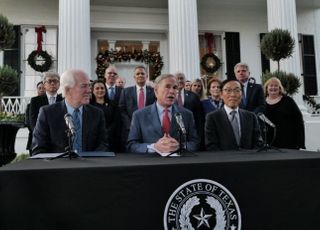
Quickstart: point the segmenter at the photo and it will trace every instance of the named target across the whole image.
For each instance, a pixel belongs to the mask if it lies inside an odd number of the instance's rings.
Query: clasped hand
[[[157,141],[154,145],[154,146],[159,152],[164,153],[170,153],[175,151],[178,150],[179,146],[179,144],[177,140],[173,138],[168,134],[164,134],[164,136]]]

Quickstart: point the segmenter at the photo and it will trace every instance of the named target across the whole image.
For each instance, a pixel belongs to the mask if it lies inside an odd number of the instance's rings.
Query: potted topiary
[[[284,88],[287,94],[291,96],[299,92],[298,91],[298,90],[301,85],[301,83],[300,79],[293,74],[291,73],[288,74],[288,73],[281,71],[277,71],[270,73],[271,72],[264,73],[261,78],[263,85],[269,78],[273,77],[277,77],[280,81]]]
[[[267,58],[277,62],[278,70],[279,72],[280,70],[280,60],[292,56],[293,50],[295,45],[295,41],[294,40],[291,36],[289,30],[275,29],[265,35],[261,41],[261,50],[262,52]]]

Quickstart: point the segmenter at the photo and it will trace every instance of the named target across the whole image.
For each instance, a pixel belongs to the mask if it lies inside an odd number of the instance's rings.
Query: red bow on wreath
[[[212,45],[214,41],[214,35],[211,33],[205,33],[205,38],[207,42],[208,52],[209,53],[213,53],[213,49]]]
[[[41,25],[43,26],[37,27],[35,29],[36,34],[37,32],[37,54],[39,54],[42,50],[42,45],[43,37],[42,33],[44,32],[45,34],[47,31],[45,27],[46,26]]]

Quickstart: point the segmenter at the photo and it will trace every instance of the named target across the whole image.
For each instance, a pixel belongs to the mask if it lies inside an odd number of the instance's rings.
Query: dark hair
[[[238,80],[234,77],[232,78],[228,78],[222,82],[221,87],[221,91],[225,85],[229,82],[233,81],[237,82],[241,85],[241,89],[243,89],[243,84]]]
[[[92,93],[90,94],[92,95],[90,101],[90,103],[96,102],[96,98],[94,94],[93,93],[93,89],[95,85],[96,84],[100,83],[103,84],[103,85],[105,89],[105,93],[106,91],[104,98],[105,102],[108,102],[107,93],[108,93],[107,88],[104,81],[101,79],[97,79],[99,80],[94,80],[91,84]]]
[[[44,84],[43,81],[41,81],[37,83],[36,87],[37,87],[41,84]]]

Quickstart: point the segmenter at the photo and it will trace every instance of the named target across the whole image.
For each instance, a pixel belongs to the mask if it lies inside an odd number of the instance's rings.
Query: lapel
[[[89,138],[89,130],[88,125],[91,125],[87,123],[89,122],[83,122],[86,121],[90,121],[90,112],[88,111],[88,107],[85,105],[83,105],[82,123],[82,148],[83,152],[86,148],[86,146],[84,144],[84,140]]]
[[[151,87],[146,86],[146,104],[145,102],[146,106],[151,104],[152,102],[153,104],[153,93],[152,95],[153,88],[149,88]]]
[[[253,87],[254,85],[252,83],[248,82],[247,89],[246,100],[246,104],[248,104],[249,98],[251,98],[252,93],[253,91]]]
[[[243,111],[241,109],[237,110],[239,111],[240,127],[240,135],[241,133],[240,140],[240,146],[244,138],[246,131],[246,126],[247,128],[249,124],[246,124],[244,117]]]
[[[174,114],[178,112],[180,112],[178,106],[174,104],[172,106],[171,117],[170,132],[170,136],[173,137],[177,136],[178,132],[177,133],[178,129],[178,125],[175,119],[175,118]],[[183,120],[184,122],[184,119]]]
[[[129,90],[131,90],[130,95],[131,96],[133,100],[133,105],[136,107],[133,109],[137,110],[138,108],[138,106],[137,95],[138,97],[137,92],[137,88],[138,87],[134,86]]]
[[[145,122],[145,124],[150,124],[150,127],[154,127],[155,132],[157,133],[162,137],[164,135],[162,129],[161,123],[159,119],[159,114],[157,110],[156,103],[156,102],[152,104],[151,108],[151,112],[147,114],[147,118]]]

